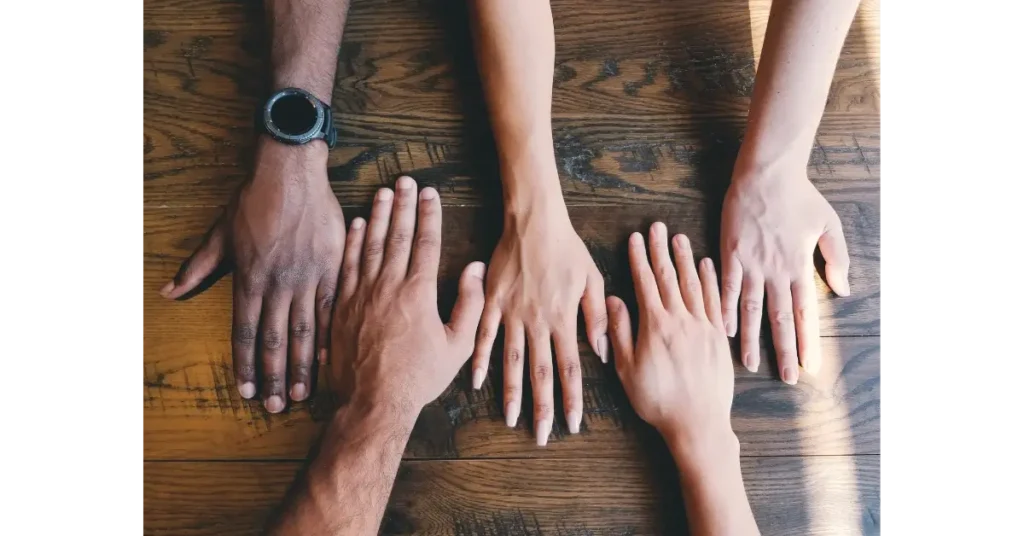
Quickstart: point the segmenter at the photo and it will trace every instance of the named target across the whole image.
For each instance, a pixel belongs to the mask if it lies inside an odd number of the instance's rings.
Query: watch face
[[[294,143],[305,143],[316,137],[319,132],[324,120],[324,113],[311,94],[299,89],[286,89],[275,94],[267,103],[264,110],[264,123],[271,134],[283,141]]]

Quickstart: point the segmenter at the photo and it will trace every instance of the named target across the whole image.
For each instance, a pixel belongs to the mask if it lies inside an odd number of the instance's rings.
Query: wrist
[[[678,432],[670,432],[662,434],[677,465],[684,474],[701,475],[710,474],[733,465],[738,466],[739,461],[740,447],[738,439],[729,425],[721,428],[702,430],[698,436],[694,437]]]
[[[805,180],[806,170],[810,149],[810,145],[795,142],[763,141],[765,137],[749,136],[743,141],[733,170],[732,179],[733,183],[757,183],[784,180]]]
[[[300,145],[291,145],[275,140],[269,134],[261,133],[257,141],[253,175],[257,178],[264,178],[277,181],[300,181],[309,182],[317,180],[325,180],[329,149],[323,140],[314,140],[308,143]]]

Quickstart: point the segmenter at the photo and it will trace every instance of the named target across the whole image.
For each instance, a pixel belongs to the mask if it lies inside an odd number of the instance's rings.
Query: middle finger
[[[289,312],[292,297],[288,291],[273,291],[264,298],[259,338],[260,342],[259,352],[263,375],[262,396],[265,408],[272,413],[281,412],[285,406],[285,387],[288,338],[287,340]]]
[[[553,378],[553,371],[550,334],[546,326],[535,326],[528,329],[531,375],[531,384],[534,402],[534,417],[537,446],[545,446],[552,428],[554,411]]]

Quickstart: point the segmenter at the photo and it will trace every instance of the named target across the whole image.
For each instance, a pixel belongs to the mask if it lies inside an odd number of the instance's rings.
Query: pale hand
[[[368,226],[361,218],[354,219],[349,232],[342,269],[342,282],[332,323],[328,378],[332,389],[343,404],[354,400],[369,407],[384,405],[403,408],[415,414],[443,392],[472,353],[475,335],[484,302],[483,285],[484,264],[476,261],[466,267],[460,279],[458,297],[448,325],[442,323],[437,310],[437,284],[441,245],[441,205],[436,189],[424,188],[417,197],[415,182],[408,176],[397,181],[396,192],[382,188],[376,195]]]
[[[659,222],[652,225],[650,231],[650,264],[641,234],[633,233],[629,240],[629,258],[638,306],[639,327],[635,345],[628,310],[620,298],[612,296],[606,300],[611,321],[609,327],[616,369],[631,404],[639,416],[654,427],[667,439],[698,448],[709,448],[721,441],[735,441],[729,420],[734,386],[733,364],[722,320],[717,281],[713,262],[706,258],[701,262],[698,274],[689,240],[683,235],[676,235],[671,242],[676,264],[670,258],[666,226]]]
[[[733,337],[739,328],[743,365],[751,371],[757,371],[760,360],[758,337],[766,288],[768,311],[780,376],[786,383],[795,384],[799,376],[798,361],[808,373],[815,373],[820,365],[819,320],[814,276],[813,253],[817,244],[826,262],[826,281],[840,297],[850,294],[848,275],[850,262],[840,220],[835,211],[808,179],[803,166],[788,166],[794,169],[779,170],[773,174],[737,172],[726,195],[723,209],[721,242],[722,262],[722,303],[727,333]]]
[[[535,431],[538,445],[545,446],[554,421],[554,386],[551,344],[553,339],[568,428],[571,433],[578,433],[583,413],[583,392],[577,332],[577,311],[582,304],[590,345],[603,360],[607,359],[606,315],[603,278],[583,242],[573,229],[564,205],[558,204],[557,208],[536,210],[507,217],[504,232],[493,254],[487,280],[487,301],[482,319],[473,361],[474,387],[479,388],[484,378],[499,324],[504,324],[505,333],[504,362],[504,397],[506,425],[515,426],[521,409],[524,362],[528,342],[533,393]]]

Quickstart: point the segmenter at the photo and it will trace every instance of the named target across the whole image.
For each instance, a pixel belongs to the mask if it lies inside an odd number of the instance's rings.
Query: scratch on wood
[[[856,135],[852,136],[856,148],[859,154],[867,172],[868,172],[869,176],[873,176],[872,171],[868,163],[868,161],[857,139]]]

